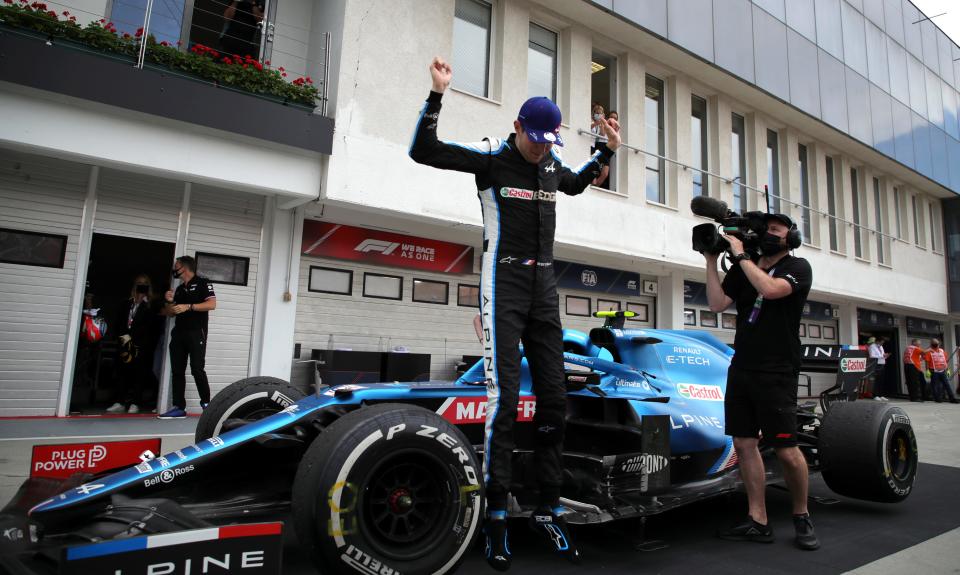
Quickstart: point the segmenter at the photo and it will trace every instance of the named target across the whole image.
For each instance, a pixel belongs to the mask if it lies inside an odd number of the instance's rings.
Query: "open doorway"
[[[591,60],[591,109],[590,113],[591,131],[601,135],[603,133],[596,124],[597,113],[601,113],[603,117],[615,117],[621,124],[616,98],[617,92],[616,75],[617,61],[615,57],[594,51]],[[601,175],[601,181],[595,184],[603,189],[616,190],[616,155],[609,166],[609,171]]]
[[[159,377],[163,362],[165,319],[158,314],[164,293],[170,286],[170,271],[175,253],[175,244],[171,243],[94,233],[91,249],[85,289],[81,330],[77,351],[70,407],[71,414],[87,414],[104,413],[110,408],[112,413],[129,413],[149,412],[156,409]],[[129,343],[122,335],[131,335]]]
[[[881,376],[884,388],[880,394],[889,397],[906,398],[906,393],[901,387],[901,351],[899,347],[899,329],[881,329],[877,328],[859,332],[859,345],[868,346],[871,338],[884,339],[882,347],[885,353],[889,353]],[[875,388],[874,395],[878,394]]]

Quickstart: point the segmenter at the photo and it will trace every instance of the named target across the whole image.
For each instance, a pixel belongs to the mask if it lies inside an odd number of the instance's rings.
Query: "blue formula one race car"
[[[56,562],[64,547],[81,543],[244,522],[266,514],[291,513],[300,548],[307,550],[322,573],[415,574],[454,572],[480,532],[484,510],[482,458],[486,401],[482,359],[455,382],[384,383],[327,387],[318,384],[310,395],[277,378],[255,377],[236,382],[217,395],[199,420],[193,445],[112,474],[71,478],[66,484],[46,485],[30,479],[3,512],[0,528],[11,525],[31,534],[12,547],[7,541],[7,565],[47,557]],[[564,335],[568,407],[564,451],[565,479],[562,494],[569,524],[590,524],[651,515],[737,489],[739,482],[733,440],[724,434],[723,400],[732,349],[705,332],[623,328],[628,312],[599,312],[606,324],[587,333],[567,330]],[[799,406],[797,435],[811,470],[821,472],[830,489],[845,496],[880,502],[900,502],[910,494],[918,467],[916,440],[909,418],[901,409],[877,402],[822,401],[826,413],[817,412],[815,404]],[[531,513],[537,500],[532,465],[534,399],[529,371],[523,362],[509,513],[517,517]],[[769,482],[780,481],[777,464],[767,467]],[[772,464],[775,454],[761,442],[761,452]]]

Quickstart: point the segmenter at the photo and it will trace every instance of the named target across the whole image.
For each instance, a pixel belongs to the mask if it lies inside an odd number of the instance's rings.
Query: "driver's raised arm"
[[[596,152],[585,162],[573,170],[561,162],[555,147],[551,149],[555,159],[560,162],[561,168],[560,180],[558,190],[569,195],[575,195],[580,193],[600,175],[603,166],[608,164],[620,144],[619,126],[614,119],[602,119],[601,127],[607,140],[606,144],[600,143]]]
[[[432,89],[419,117],[409,152],[410,157],[416,162],[438,168],[467,172],[476,174],[484,171],[489,164],[489,157],[493,146],[489,141],[478,144],[462,144],[440,141],[436,132],[442,97],[452,78],[452,68],[441,58],[435,57],[430,66],[432,81]]]

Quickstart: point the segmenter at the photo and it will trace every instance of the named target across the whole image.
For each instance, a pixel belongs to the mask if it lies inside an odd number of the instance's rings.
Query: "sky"
[[[913,3],[928,17],[946,12],[947,14],[933,18],[931,20],[952,39],[956,43],[960,46],[960,0],[912,0]]]

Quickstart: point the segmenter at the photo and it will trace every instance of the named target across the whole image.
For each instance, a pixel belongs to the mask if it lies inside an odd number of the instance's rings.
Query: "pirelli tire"
[[[901,408],[877,402],[856,401],[837,403],[830,407],[822,421],[819,432],[819,448],[822,476],[830,489],[839,494],[853,498],[878,502],[891,503],[903,501],[912,491],[918,468],[917,442],[909,417]]]
[[[195,433],[195,439],[197,443],[221,433],[224,423],[229,419],[245,419],[254,420],[269,416],[282,410],[304,397],[304,393],[286,381],[273,377],[260,376],[242,379],[231,384],[215,395],[201,415]]]
[[[375,575],[452,573],[460,564],[480,531],[484,497],[482,471],[472,446],[461,431],[432,412],[414,405],[384,404],[359,409],[337,419],[314,440],[302,458],[294,481],[292,499],[294,525],[301,547],[307,549],[321,573],[365,573]]]

